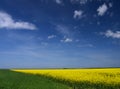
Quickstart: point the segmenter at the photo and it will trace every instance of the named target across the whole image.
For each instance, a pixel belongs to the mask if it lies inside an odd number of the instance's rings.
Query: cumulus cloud
[[[12,17],[12,16],[5,12],[0,11],[0,28],[3,29],[1,28],[12,29],[24,29],[33,30],[37,29],[35,25],[31,23],[22,21],[15,21]]]
[[[56,0],[54,1],[58,4],[62,4],[62,0]]]
[[[108,30],[104,33],[103,33],[106,37],[110,37],[120,39],[120,31],[112,32],[114,31]]]
[[[55,35],[49,35],[48,38],[49,39],[55,38],[57,36]]]
[[[106,4],[104,3],[101,7],[100,5],[98,9],[97,9],[99,17],[100,16],[102,16],[107,12],[108,8]]]
[[[74,19],[78,19],[82,18],[83,14],[83,11],[79,10],[75,10],[74,13],[73,19],[74,17]]]
[[[74,41],[70,38],[65,38],[61,40],[61,42],[68,43]]]

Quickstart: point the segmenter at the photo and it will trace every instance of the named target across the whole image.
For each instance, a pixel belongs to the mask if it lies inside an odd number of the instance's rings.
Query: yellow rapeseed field
[[[14,71],[26,73],[36,74],[43,75],[49,77],[51,77],[55,79],[65,81],[69,81],[71,83],[79,82],[83,82],[86,81],[84,82],[96,83],[94,84],[98,83],[102,83],[112,85],[110,84],[115,85],[119,85],[120,83],[120,68],[109,68],[107,69],[34,69],[36,70],[32,69],[34,70],[27,69],[15,70],[14,69],[11,71]]]

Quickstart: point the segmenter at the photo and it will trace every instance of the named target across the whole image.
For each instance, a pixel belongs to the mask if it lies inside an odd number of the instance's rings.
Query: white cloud
[[[75,3],[83,5],[87,3],[89,1],[87,0],[71,0],[71,3]]]
[[[55,35],[49,35],[48,38],[49,39],[55,38],[57,36]]]
[[[68,43],[74,41],[70,38],[63,38],[65,39],[61,40],[61,42]]]
[[[74,37],[74,34],[76,33],[73,33],[71,28],[73,28],[62,24],[55,24],[56,27],[55,30],[58,31],[63,38],[63,39],[59,41],[64,42],[72,42]]]
[[[22,21],[15,21],[12,17],[12,16],[5,12],[0,11],[0,28],[3,29],[1,28],[12,29],[24,29],[33,30],[37,29],[35,25],[31,23]]]
[[[74,19],[78,19],[82,18],[83,14],[83,11],[79,10],[75,10],[74,13],[73,19],[74,17]]]
[[[112,32],[114,31],[108,30],[103,34],[107,37],[117,38],[120,39],[120,31]]]
[[[65,35],[69,36],[70,34],[70,33],[69,29],[70,31],[69,27],[65,26],[66,25],[57,24],[55,29],[61,33],[63,35]]]
[[[109,3],[109,7],[112,7],[114,5],[111,3]]]
[[[104,3],[101,7],[100,5],[98,9],[97,9],[99,17],[100,16],[102,16],[107,12],[108,8],[106,4]]]
[[[60,0],[56,0],[54,1],[58,4],[62,4],[62,1]]]

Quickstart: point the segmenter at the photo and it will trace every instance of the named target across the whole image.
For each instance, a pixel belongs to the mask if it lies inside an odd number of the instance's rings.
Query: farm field
[[[102,69],[24,69],[18,70],[12,69],[12,71],[25,73],[27,74],[31,74],[36,75],[41,77],[46,78],[51,81],[53,81],[57,83],[61,83],[67,86],[70,86],[71,88],[71,89],[120,89],[120,68],[104,68]],[[66,89],[70,89],[70,88],[66,88]],[[47,89],[46,87],[45,89]]]
[[[20,73],[8,70],[0,70],[0,89],[71,89],[70,87],[64,84],[63,84],[56,82],[53,81],[43,77],[35,75],[29,74]]]

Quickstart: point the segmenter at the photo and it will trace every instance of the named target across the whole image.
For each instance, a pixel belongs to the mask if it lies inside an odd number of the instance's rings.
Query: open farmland
[[[41,77],[48,78],[50,80],[57,82],[62,83],[71,87],[74,89],[120,89],[120,68],[109,68],[107,69],[39,69],[35,70],[29,69],[15,70],[13,69],[12,71],[25,73],[30,74],[39,75]]]
[[[0,89],[71,89],[70,87],[64,84],[56,82],[40,76],[29,74],[20,73],[8,70],[0,70]]]

